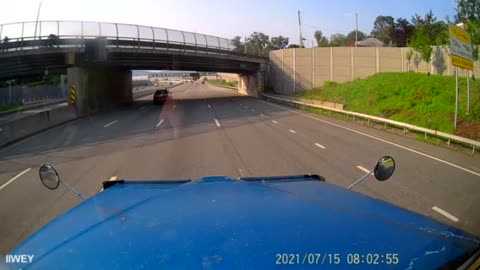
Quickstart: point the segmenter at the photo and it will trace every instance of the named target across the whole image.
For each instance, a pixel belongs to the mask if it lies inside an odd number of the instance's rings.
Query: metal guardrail
[[[19,112],[29,110],[35,109],[56,104],[64,103],[68,102],[66,98],[56,98],[58,99],[53,99],[46,101],[34,103],[32,103],[22,106],[22,107],[0,112],[0,116]]]
[[[472,147],[472,154],[474,154],[476,149],[480,149],[480,142],[462,137],[458,136],[435,130],[425,128],[405,123],[383,118],[364,114],[350,111],[332,108],[319,105],[315,104],[311,104],[287,98],[262,93],[264,94],[261,95],[267,98],[274,99],[286,102],[294,103],[300,105],[318,108],[343,114],[353,116],[353,121],[355,121],[355,117],[366,119],[370,121],[383,123],[387,125],[403,128],[405,132],[409,130],[420,132],[425,134],[427,138],[427,134],[446,139],[448,140],[448,144],[453,141],[467,145]]]
[[[107,47],[117,48],[159,49],[163,50],[190,51],[202,53],[208,53],[229,54],[245,56],[253,56],[261,58],[268,58],[268,53],[260,51],[255,51],[250,53],[244,52],[239,52],[232,40],[214,36],[170,29],[128,24],[108,23],[81,21],[31,21],[29,22],[23,22],[4,24],[0,24],[0,52],[7,52],[37,49],[47,47],[57,48],[72,47],[84,47],[86,42],[90,39],[105,38],[107,41]]]

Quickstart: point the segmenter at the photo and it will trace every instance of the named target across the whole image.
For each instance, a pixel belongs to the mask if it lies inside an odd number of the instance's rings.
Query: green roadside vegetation
[[[379,73],[363,79],[358,79],[347,83],[325,82],[323,87],[314,88],[295,95],[300,98],[327,101],[346,104],[344,109],[386,118],[436,130],[455,134],[480,141],[480,80],[470,80],[470,114],[466,114],[467,98],[467,79],[460,76],[459,81],[460,92],[459,99],[459,119],[456,131],[453,126],[455,107],[455,77],[451,76],[430,75],[415,73]]]
[[[228,82],[224,80],[206,80],[206,82],[211,84],[213,85],[225,87],[232,88],[237,88],[237,83],[235,82]]]
[[[56,73],[46,76],[40,75],[28,77],[16,79],[12,85],[21,85],[31,87],[41,86],[54,85],[59,85],[61,82],[61,74],[57,74]],[[0,81],[0,88],[3,87],[8,87],[9,85],[7,81]]]
[[[0,112],[1,112],[14,109],[20,108],[23,105],[21,104],[10,104],[6,105],[0,106]]]

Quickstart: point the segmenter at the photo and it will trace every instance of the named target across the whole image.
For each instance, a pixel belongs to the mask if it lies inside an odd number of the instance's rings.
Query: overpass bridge
[[[68,86],[75,85],[77,96],[75,106],[80,112],[91,112],[114,104],[131,102],[131,70],[188,70],[240,73],[239,92],[254,96],[264,84],[265,68],[269,57],[260,53],[249,54],[237,51],[229,39],[196,33],[138,25],[79,21],[40,21],[38,22],[20,22],[0,25],[0,80],[5,80],[28,76],[44,74],[46,70],[50,72],[63,72],[68,74]]]

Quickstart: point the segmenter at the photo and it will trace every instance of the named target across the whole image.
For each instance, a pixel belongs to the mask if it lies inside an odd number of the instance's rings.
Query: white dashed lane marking
[[[291,129],[289,129],[289,133],[290,132],[294,134],[297,132]]]
[[[446,211],[436,206],[432,207],[432,209],[442,215],[455,222],[458,222],[459,220],[459,219]]]
[[[320,148],[324,149],[326,148],[322,145],[318,143],[315,143],[316,146]]]
[[[302,116],[334,126],[353,132],[357,134],[365,136],[375,140],[383,142],[397,147],[405,150],[431,159],[459,169],[477,176],[480,176],[480,173],[444,160],[433,156],[396,143],[362,132],[356,130],[352,128],[350,128],[325,120],[320,119],[310,115],[303,113],[278,105],[274,104],[264,101],[259,101],[271,106],[283,109],[284,110],[289,111]]]
[[[105,125],[104,124],[104,128],[106,128],[116,123],[117,121],[118,123],[118,120],[114,120],[116,121],[113,121]]]
[[[370,173],[370,170],[369,170],[364,167],[360,165],[356,166],[356,169],[357,167],[360,171],[361,170],[366,173]]]
[[[157,130],[164,121],[164,119],[161,119],[156,125],[155,127]]]
[[[213,118],[215,123],[217,127],[221,127],[221,126],[218,120],[214,118]]]

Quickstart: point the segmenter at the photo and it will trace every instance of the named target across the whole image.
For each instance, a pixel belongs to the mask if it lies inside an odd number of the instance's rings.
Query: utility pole
[[[356,25],[355,40],[355,47],[357,47],[358,37],[358,13],[355,13],[356,21]]]
[[[36,39],[37,29],[39,19],[40,11],[43,0],[41,0],[39,4],[38,10],[37,12],[37,16],[35,25],[34,40]]]
[[[304,46],[302,34],[301,23],[300,11],[298,9],[298,14],[299,30],[300,46],[302,49]]]

